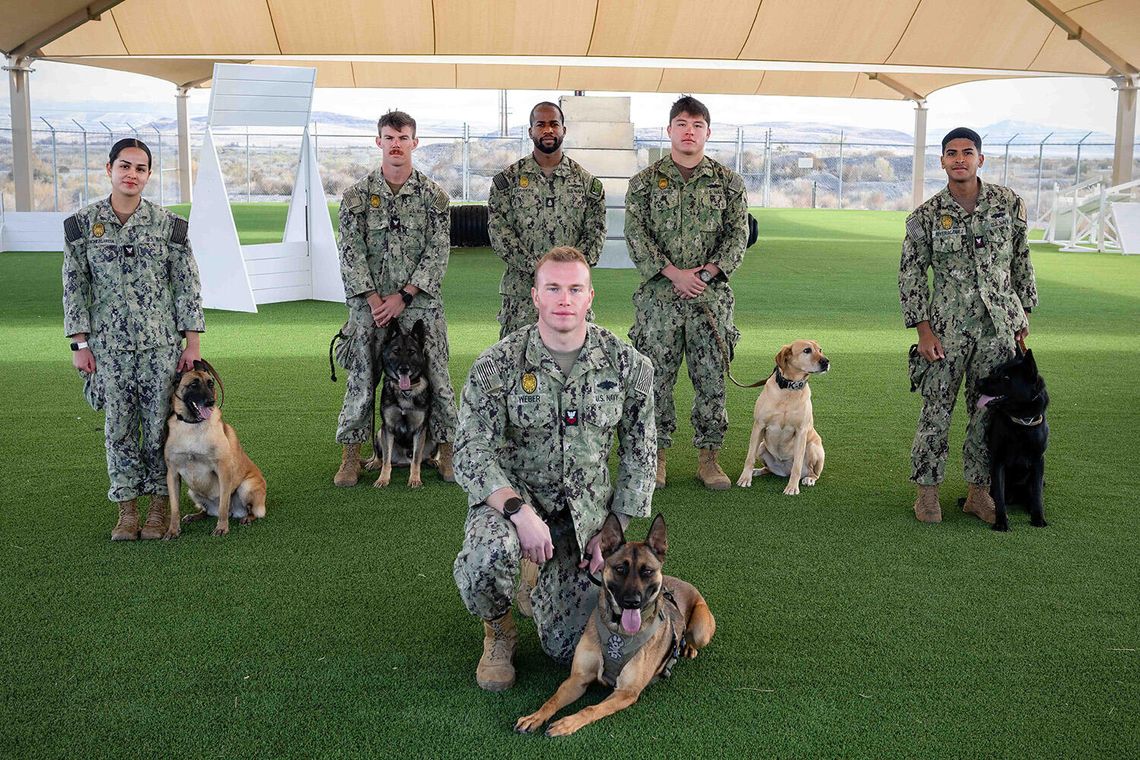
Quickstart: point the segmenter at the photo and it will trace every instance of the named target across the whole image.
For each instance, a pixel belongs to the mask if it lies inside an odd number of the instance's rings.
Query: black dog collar
[[[792,381],[784,377],[777,366],[774,370],[774,372],[778,387],[782,389],[801,390],[807,385],[808,379],[807,377],[797,381]]]

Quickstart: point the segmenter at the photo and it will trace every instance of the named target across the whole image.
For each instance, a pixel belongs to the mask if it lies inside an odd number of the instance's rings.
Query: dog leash
[[[730,381],[739,387],[744,388],[755,388],[763,385],[771,374],[768,375],[751,384],[744,384],[735,379],[731,372],[730,365],[731,359],[729,350],[718,327],[714,316],[711,310],[707,305],[702,303],[698,305],[703,311],[709,324],[724,359],[725,371]]]

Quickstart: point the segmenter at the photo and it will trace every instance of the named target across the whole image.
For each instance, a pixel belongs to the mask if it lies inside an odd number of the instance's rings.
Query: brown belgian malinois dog
[[[514,730],[523,733],[535,732],[559,710],[580,698],[594,680],[614,688],[613,693],[601,702],[559,720],[547,727],[546,736],[566,736],[593,722],[632,705],[647,686],[659,677],[667,677],[679,657],[694,658],[710,641],[717,625],[703,597],[690,583],[662,574],[662,565],[667,549],[666,523],[660,514],[655,518],[645,542],[626,543],[620,522],[611,512],[601,530],[601,550],[604,560],[598,605],[588,621],[573,657],[570,675],[536,713],[518,719]]]
[[[190,497],[199,510],[184,518],[187,522],[211,516],[218,517],[213,536],[228,534],[230,516],[237,518],[244,525],[266,515],[266,479],[244,451],[233,428],[221,419],[221,404],[216,401],[215,382],[221,387],[220,379],[207,362],[195,361],[193,369],[178,376],[172,398],[173,414],[169,417],[165,453],[170,504],[169,524],[164,539],[178,538],[181,530],[179,503],[182,478],[186,480]]]

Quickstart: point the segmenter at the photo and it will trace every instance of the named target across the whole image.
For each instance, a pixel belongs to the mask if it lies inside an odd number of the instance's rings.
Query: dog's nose
[[[822,370],[826,371],[829,367],[829,360],[825,358],[821,362],[821,366]]]
[[[622,599],[623,605],[627,608],[640,607],[642,603],[642,596],[639,592],[635,594],[625,594]]]

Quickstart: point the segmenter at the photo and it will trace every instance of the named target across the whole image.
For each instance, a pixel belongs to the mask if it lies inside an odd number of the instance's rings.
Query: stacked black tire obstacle
[[[490,246],[488,230],[488,213],[487,206],[482,204],[457,204],[450,207],[450,239],[452,247],[485,247]],[[758,225],[755,217],[749,212],[748,219],[749,229],[747,247],[751,247],[758,240]]]

